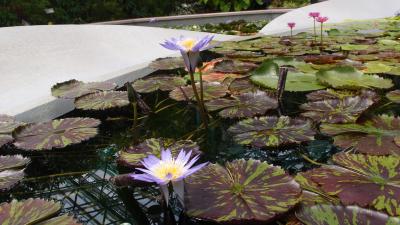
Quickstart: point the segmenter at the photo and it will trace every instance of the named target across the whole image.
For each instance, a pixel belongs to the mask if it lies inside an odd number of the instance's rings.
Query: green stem
[[[316,21],[314,17],[314,38],[315,44],[317,42],[317,38],[316,29]]]
[[[292,33],[293,29],[291,28],[290,30],[291,38],[293,38],[293,31]]]
[[[195,82],[194,75],[193,71],[189,71],[190,79],[191,79],[191,83],[195,98],[198,104],[198,105],[203,122],[207,128],[208,121],[208,117],[204,108],[203,102],[201,100],[199,96]]]
[[[323,23],[321,23],[321,35],[320,33],[321,37],[320,35],[321,40],[321,44],[320,42],[322,48],[323,44]]]
[[[74,172],[64,173],[48,175],[46,176],[34,177],[23,179],[23,181],[32,181],[40,179],[46,179],[59,177],[72,176],[80,175],[91,172],[89,171],[80,171],[78,172]]]

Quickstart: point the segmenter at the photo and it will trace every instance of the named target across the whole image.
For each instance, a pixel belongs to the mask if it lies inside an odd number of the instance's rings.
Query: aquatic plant
[[[295,27],[296,23],[292,22],[291,22],[287,23],[287,24],[290,29],[290,34],[292,38],[293,36],[293,28]]]
[[[168,185],[171,183],[173,187],[174,191],[178,196],[178,198],[183,204],[184,194],[184,184],[183,180],[187,177],[205,167],[209,163],[202,163],[198,165],[192,166],[199,160],[199,155],[195,156],[191,158],[192,151],[188,152],[181,150],[176,158],[172,157],[172,152],[168,149],[161,151],[161,159],[160,159],[153,155],[150,155],[142,160],[142,164],[145,168],[136,168],[144,173],[142,174],[133,174],[130,176],[134,179],[143,181],[148,182],[153,182],[157,183],[160,187],[162,193],[168,206],[169,198],[169,194]]]
[[[323,25],[327,20],[328,22],[328,17],[323,17],[319,16],[315,18],[316,21],[320,23],[320,45],[323,46]]]
[[[194,76],[195,71],[200,60],[199,52],[206,49],[214,37],[215,36],[208,36],[208,35],[200,39],[189,38],[182,36],[178,38],[172,38],[171,40],[167,40],[163,43],[161,43],[162,46],[170,50],[180,51],[185,63],[186,69],[188,70],[190,77],[194,95],[198,104],[200,112],[201,112],[204,124],[207,126],[208,120],[208,115],[205,108],[204,104],[203,83],[202,77],[200,74],[200,96],[199,96],[196,85],[195,81]]]
[[[316,42],[317,35],[316,30],[316,17],[317,19],[320,15],[320,13],[318,12],[311,12],[310,11],[309,16],[313,18],[314,28],[314,41]]]

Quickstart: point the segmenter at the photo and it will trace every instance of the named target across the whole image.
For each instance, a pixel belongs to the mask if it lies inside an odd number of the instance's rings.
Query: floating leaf
[[[101,91],[113,90],[116,86],[116,84],[109,82],[93,82],[85,83],[81,81],[74,80],[70,80],[60,83],[58,83],[51,88],[52,95],[55,97],[61,98],[72,99],[88,94]]]
[[[25,150],[49,150],[53,148],[61,148],[87,140],[97,135],[97,126],[101,123],[99,120],[90,118],[66,118],[42,123],[37,123],[26,126],[16,132],[15,142],[14,145],[19,148]]]
[[[266,163],[254,160],[250,160],[246,161],[242,159],[226,163],[225,167],[215,164],[210,164],[185,180],[185,186],[187,193],[185,197],[185,205],[189,216],[218,222],[250,224],[256,222],[267,222],[288,211],[296,205],[300,200],[301,190],[298,184],[279,167],[273,166]]]
[[[217,82],[204,82],[204,101],[212,100],[213,99],[223,97],[228,93],[228,91],[227,87]],[[183,87],[176,88],[172,91],[171,91],[169,97],[177,101],[186,101],[187,99],[192,100],[194,101],[195,99],[193,91],[192,86],[187,86]],[[197,91],[200,92],[200,84],[196,82]]]
[[[252,63],[244,62],[237,60],[231,60],[227,59],[229,60],[225,60],[218,62],[217,61],[212,69],[212,71],[217,72],[226,73],[241,74],[246,73],[257,67],[256,64]]]
[[[362,45],[348,44],[344,44],[346,45],[341,45],[340,48],[345,51],[356,51],[365,50],[369,48],[369,45]]]
[[[400,222],[399,218],[390,217],[385,214],[370,210],[361,208],[356,206],[345,206],[323,205],[317,205],[315,206],[307,207],[303,207],[298,211],[296,213],[297,218],[302,222],[307,225],[339,225],[343,224],[350,225],[360,225],[364,224],[379,225],[392,225],[399,224]]]
[[[76,98],[74,103],[76,107],[76,108],[84,110],[104,110],[114,108],[122,107],[128,105],[129,103],[128,95],[126,91],[105,91],[103,92],[99,92],[93,93]]]
[[[15,186],[18,182],[22,180],[25,174],[23,169],[21,170],[5,170],[0,172],[0,191],[7,191]],[[1,211],[0,214],[1,216]]]
[[[380,116],[376,116],[371,119],[359,124],[322,124],[320,129],[322,133],[329,135],[334,136],[334,144],[345,149],[353,147],[359,152],[374,155],[390,155],[388,154],[400,155],[400,147],[396,145],[394,138],[400,136],[400,118],[386,115],[382,115]]]
[[[37,224],[38,225],[80,225],[82,224],[76,221],[73,216],[65,215],[61,215],[63,216],[56,217],[45,221]]]
[[[123,165],[131,168],[142,167],[141,160],[145,158],[149,155],[155,155],[156,157],[160,157],[162,149],[170,149],[173,155],[173,156],[177,156],[182,149],[186,151],[193,151],[193,154],[200,154],[199,146],[196,143],[189,140],[181,140],[176,142],[171,139],[155,138],[150,138],[152,139],[147,139],[143,142],[136,146],[128,148],[126,151],[120,151],[119,155],[118,162]]]
[[[0,134],[0,147],[4,145],[13,141],[15,139],[10,135],[8,135]]]
[[[400,215],[400,202],[397,200],[400,199],[400,188],[398,184],[400,181],[400,157],[394,156],[374,156],[359,154],[353,154],[341,153],[333,156],[332,161],[339,166],[325,166],[311,170],[311,177],[314,182],[318,183],[325,192],[331,195],[338,196],[344,205],[351,205],[355,204],[362,207],[372,207],[377,210],[386,212],[390,215]]]
[[[277,117],[273,116],[271,117],[265,117],[245,119],[230,127],[229,132],[233,134],[236,142],[243,145],[251,145],[255,147],[275,147],[286,144],[300,143],[307,141],[314,140],[314,133],[311,121],[298,118],[290,118],[286,116]]]
[[[29,163],[30,161],[30,159],[22,156],[23,155],[9,155],[5,156],[0,156],[0,171],[14,169],[23,167]]]
[[[184,61],[182,57],[168,57],[164,58],[159,58],[154,61],[150,63],[148,67],[155,70],[172,70],[176,69],[185,68],[185,66]]]
[[[10,134],[17,128],[23,125],[25,123],[16,121],[14,117],[2,114],[0,114],[0,134]]]
[[[321,101],[330,99],[333,100],[341,100],[345,99],[349,97],[354,97],[358,96],[364,98],[368,98],[372,99],[376,102],[379,98],[379,97],[374,91],[366,89],[358,90],[359,91],[353,90],[339,90],[329,89],[329,88],[325,90],[321,90],[317,91],[307,94],[307,99],[310,101]]]
[[[59,212],[61,208],[60,204],[54,201],[49,201],[41,199],[33,199],[31,198],[26,200],[20,201],[14,200],[10,203],[4,203],[0,204],[0,224],[4,225],[35,224],[43,221],[53,216]]]
[[[263,63],[260,67],[253,71],[250,78],[252,82],[263,87],[274,89],[276,89],[278,84],[279,76],[279,68],[277,64],[268,61]],[[308,91],[317,90],[325,88],[325,87],[317,83],[316,75],[312,74],[309,74],[293,72],[289,72],[287,76],[285,91]]]
[[[278,108],[278,101],[274,98],[268,96],[266,92],[258,91],[256,92],[244,93],[238,96],[234,96],[230,99],[218,99],[212,100],[206,103],[207,108],[209,111],[213,111],[223,109],[223,110],[219,112],[219,115],[224,118],[235,118],[252,117],[257,115],[261,115],[265,114],[268,110]]]
[[[386,97],[391,101],[396,103],[400,103],[400,90],[396,90],[392,91],[386,94]]]
[[[186,83],[184,79],[180,77],[165,76],[161,76],[159,77],[152,77],[145,79],[139,79],[134,82],[132,86],[135,90],[136,91],[140,93],[148,93],[153,92],[158,90],[165,91],[170,91],[177,87],[182,86],[184,86]]]
[[[249,92],[253,92],[258,90],[258,88],[247,78],[240,78],[232,81],[229,85],[229,91],[233,94],[237,94]]]
[[[362,113],[375,103],[372,99],[356,96],[354,97],[347,97],[343,99],[327,99],[327,100],[311,102],[303,104],[300,107],[301,109],[307,111],[300,115],[307,117],[319,122],[336,123],[354,123]]]
[[[366,75],[352,67],[346,66],[339,66],[331,69],[321,70],[317,73],[317,77],[319,81],[323,83],[331,86],[335,88],[344,89],[350,89],[371,88],[375,88],[386,89],[391,87],[394,85],[390,79],[385,79],[376,75]]]

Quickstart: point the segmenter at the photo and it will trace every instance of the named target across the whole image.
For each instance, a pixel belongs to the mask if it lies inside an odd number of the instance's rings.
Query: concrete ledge
[[[213,13],[186,15],[172,16],[158,17],[140,18],[121,20],[103,22],[95,23],[93,24],[112,25],[132,25],[145,26],[160,27],[165,26],[188,25],[200,24],[213,23],[220,23],[235,20],[242,20],[251,21],[267,19],[271,20],[281,15],[291,11],[293,9],[268,9],[266,10],[256,10],[235,12]]]

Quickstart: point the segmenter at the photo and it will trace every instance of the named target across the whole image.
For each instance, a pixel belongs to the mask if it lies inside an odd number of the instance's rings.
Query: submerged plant
[[[311,12],[310,11],[309,16],[313,18],[314,26],[314,40],[316,41],[317,36],[316,31],[316,18],[320,16],[320,13],[318,12]]]
[[[192,88],[201,113],[203,118],[203,122],[207,125],[208,120],[208,116],[205,109],[203,98],[203,79],[200,73],[200,96],[199,96],[195,82],[194,75],[197,66],[200,60],[200,54],[199,56],[200,51],[205,50],[208,46],[214,36],[208,36],[208,35],[200,39],[189,38],[182,36],[179,39],[173,38],[171,40],[167,40],[163,43],[161,43],[162,46],[170,50],[180,51],[184,60],[185,64],[190,76]]]
[[[130,176],[134,179],[139,180],[147,182],[154,182],[158,184],[168,206],[169,193],[168,188],[168,184],[172,183],[174,191],[178,196],[179,199],[183,204],[184,186],[183,180],[187,177],[201,169],[209,163],[206,162],[192,167],[198,160],[200,156],[198,155],[191,157],[192,151],[187,152],[182,149],[179,154],[176,158],[173,158],[170,150],[166,149],[161,151],[161,159],[160,159],[153,155],[150,155],[146,158],[142,160],[142,165],[146,168],[136,168],[143,172],[143,174],[134,174]]]
[[[320,33],[321,31],[320,36],[320,45],[323,46],[323,23],[325,23],[328,19],[328,17],[323,17],[319,16],[318,18],[317,16],[315,20],[321,24],[320,27],[321,30]]]
[[[293,28],[295,27],[296,23],[292,22],[290,22],[287,24],[290,29],[290,34],[292,38],[293,36]]]

